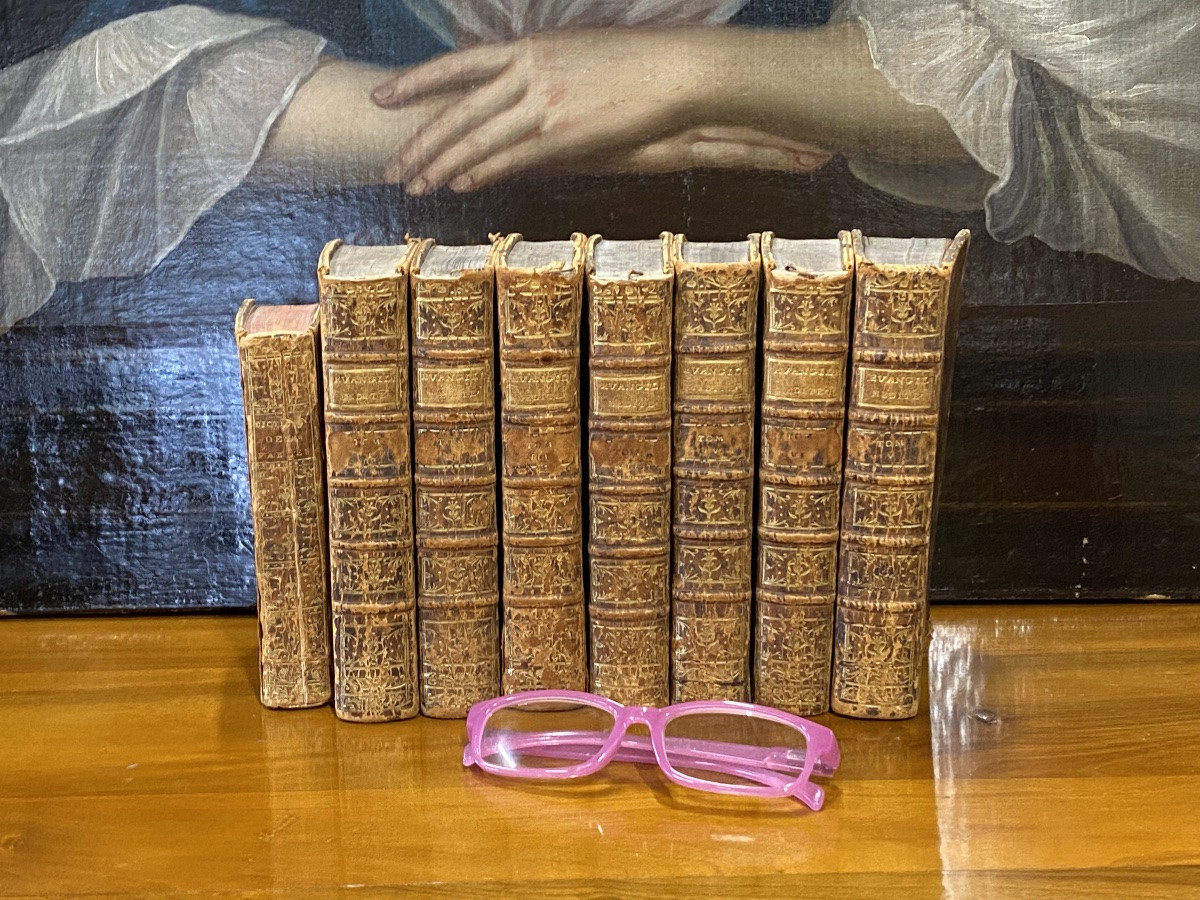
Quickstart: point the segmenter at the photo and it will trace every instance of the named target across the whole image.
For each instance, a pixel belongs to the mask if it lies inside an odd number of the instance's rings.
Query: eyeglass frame
[[[476,766],[482,771],[499,776],[535,779],[572,779],[594,774],[613,760],[655,764],[673,783],[705,792],[766,798],[795,797],[815,812],[821,808],[825,798],[825,789],[810,780],[812,775],[833,776],[841,758],[835,734],[827,727],[776,708],[737,701],[715,700],[688,701],[662,707],[628,706],[596,694],[575,691],[546,689],[504,695],[475,703],[468,712],[466,726],[468,741],[463,754],[463,766]],[[550,767],[507,767],[488,762],[483,746],[484,725],[496,711],[525,703],[549,701],[580,704],[609,713],[614,721],[600,748],[577,765]],[[785,757],[795,750],[698,739],[673,738],[691,746],[667,750],[666,726],[675,718],[703,713],[741,715],[774,722],[798,730],[806,740],[798,775],[779,773],[780,766],[796,770],[795,759],[769,759],[767,753],[783,749]],[[710,781],[680,772],[670,763],[670,752],[698,754],[706,758],[695,766],[774,784],[732,784]],[[630,725],[644,724],[650,731],[650,754],[643,735],[627,735]],[[553,733],[532,731],[528,733],[553,738]],[[579,745],[579,740],[562,742],[566,746]],[[543,739],[541,745],[556,746]]]

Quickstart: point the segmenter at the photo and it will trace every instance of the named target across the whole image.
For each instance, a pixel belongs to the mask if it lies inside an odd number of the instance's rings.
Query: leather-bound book
[[[673,255],[676,280],[674,351],[673,438],[674,472],[672,622],[672,693],[674,702],[710,698],[747,701],[751,696],[751,627],[753,502],[755,457],[756,343],[760,277],[759,234],[740,242],[690,243],[681,235],[674,237]]]
[[[413,717],[419,710],[412,516],[411,438],[409,400],[408,267],[416,246],[351,246],[335,240],[325,246],[318,267],[324,384],[335,713],[351,721],[385,721]]]
[[[659,240],[625,241],[594,240],[590,246],[588,266],[589,394],[588,471],[590,597],[589,614],[591,690],[625,704],[662,706],[669,701],[669,639],[671,527],[671,334],[674,278],[671,257],[671,235],[664,233]]]
[[[585,266],[586,237],[575,233],[570,241],[529,242],[514,233],[498,241],[496,268],[501,400],[502,594],[502,689],[507,693],[539,688],[586,689],[587,661],[584,591],[582,512],[580,390],[580,319]]]
[[[833,712],[859,717],[896,719],[914,716],[918,710],[928,635],[928,586],[940,446],[948,413],[952,360],[969,232],[963,230],[953,239],[897,239],[864,237],[855,230],[856,290],[850,391],[848,405],[832,699]]]
[[[499,609],[494,370],[494,271],[491,246],[443,246],[424,240],[411,270],[413,443],[417,602],[422,714],[434,717],[465,717],[471,704],[499,694]]]
[[[835,240],[785,240],[767,232],[761,237],[764,278],[760,431],[757,585],[755,611],[754,687],[756,701],[802,715],[828,712],[836,581],[843,442],[854,259],[850,232],[841,232]]]
[[[260,699],[266,707],[301,708],[325,704],[331,697],[331,678],[325,516],[324,458],[319,383],[318,312],[316,305],[266,306],[247,299],[236,314],[235,326],[244,401],[259,622]]]

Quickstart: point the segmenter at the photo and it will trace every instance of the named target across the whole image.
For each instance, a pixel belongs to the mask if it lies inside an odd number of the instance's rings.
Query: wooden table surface
[[[670,786],[653,768],[616,764],[584,783],[534,784],[494,779],[462,767],[463,723],[422,719],[380,726],[337,722],[329,709],[271,712],[257,703],[256,627],[249,616],[0,621],[0,896],[161,894],[317,896],[359,886],[358,897],[416,887],[425,895],[452,897],[987,897],[1200,897],[1200,605],[1141,605],[935,608],[929,713],[903,723],[861,722],[826,716],[842,744],[843,762],[819,814],[792,802],[714,797]]]

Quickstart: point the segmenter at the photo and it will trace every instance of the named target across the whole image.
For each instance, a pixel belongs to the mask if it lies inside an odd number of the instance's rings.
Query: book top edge
[[[952,243],[952,239],[942,238],[891,238],[862,236],[860,244],[862,258],[877,265],[896,266],[940,266],[945,262]]]
[[[634,240],[614,240],[598,239],[593,248],[593,273],[596,278],[604,280],[629,280],[633,275],[662,276],[668,273],[662,239]]]
[[[410,248],[407,244],[397,245],[363,246],[340,244],[333,251],[329,261],[329,278],[382,278],[396,275],[401,269]]]
[[[237,318],[237,329],[246,336],[253,336],[271,333],[277,334],[282,333],[304,334],[313,330],[318,319],[318,304],[282,305],[261,304],[255,301],[246,301]]]
[[[487,244],[479,245],[454,246],[435,244],[425,254],[419,265],[419,275],[423,277],[455,277],[466,271],[474,271],[486,268],[492,251],[492,246]]]
[[[680,259],[686,263],[715,264],[744,263],[756,260],[751,250],[752,242],[745,239],[729,242],[695,242],[685,240],[681,242]]]
[[[770,248],[775,270],[784,270],[813,275],[828,275],[843,274],[847,271],[842,242],[837,239],[804,240],[773,237],[770,242]]]
[[[543,269],[556,267],[563,272],[574,272],[577,247],[571,240],[535,241],[520,240],[515,242],[507,252],[505,260],[507,266],[512,268]]]

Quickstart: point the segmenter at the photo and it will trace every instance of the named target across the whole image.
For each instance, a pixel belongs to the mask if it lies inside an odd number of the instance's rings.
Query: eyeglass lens
[[[771,773],[798,776],[803,766],[806,743],[804,734],[794,726],[738,712],[701,712],[673,717],[664,728],[664,741],[670,766],[678,773],[710,783],[724,785],[756,785],[769,782]]]
[[[575,766],[590,760],[599,753],[605,740],[612,733],[614,718],[608,711],[582,703],[567,703],[560,701],[533,700],[508,705],[494,711],[484,725],[481,742],[484,760],[493,765],[509,769],[532,768],[554,768]]]

